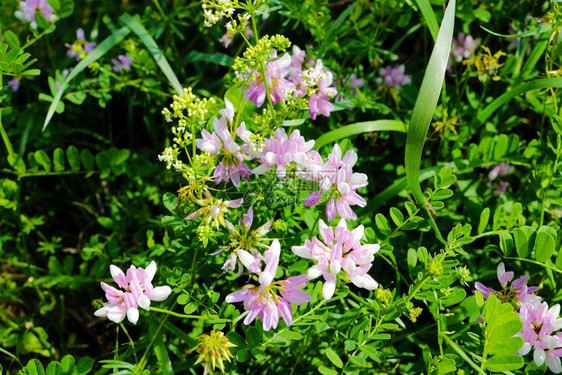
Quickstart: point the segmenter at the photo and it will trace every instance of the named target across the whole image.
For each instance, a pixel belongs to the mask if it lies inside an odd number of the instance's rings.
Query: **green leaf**
[[[93,360],[88,357],[84,357],[79,359],[77,364],[75,367],[75,374],[72,375],[84,375],[89,374],[93,366]]]
[[[490,209],[487,207],[482,210],[480,217],[479,226],[478,224],[477,233],[479,234],[483,233],[487,226],[489,221],[490,215]]]
[[[94,166],[94,162],[95,160],[92,154],[89,150],[85,149],[82,149],[80,153],[80,158],[83,165],[86,170],[93,170]]]
[[[327,144],[338,141],[338,140],[351,137],[351,136],[363,133],[381,131],[390,131],[405,132],[405,126],[403,122],[395,120],[379,120],[373,121],[361,122],[341,127],[323,134],[316,140],[314,147],[316,150]]]
[[[394,223],[398,226],[399,226],[403,223],[404,219],[403,215],[400,210],[394,207],[391,207],[390,210],[390,216]]]
[[[6,41],[6,42],[11,48],[16,49],[20,47],[20,43],[18,38],[15,33],[10,30],[8,30],[4,32],[4,37]]]
[[[318,368],[318,371],[323,375],[339,375],[339,372],[337,371],[322,365],[321,364]]]
[[[75,360],[73,356],[71,355],[67,355],[62,358],[61,362],[60,362],[63,369],[63,372],[67,375],[71,375],[74,370],[75,364]]]
[[[247,329],[246,334],[246,338],[248,342],[251,347],[258,347],[261,343],[262,339],[262,335],[260,331],[256,328],[252,326]]]
[[[34,15],[34,18],[37,24],[38,28],[42,29],[44,30],[49,28],[50,24],[48,20],[46,18],[41,11],[36,11]]]
[[[152,37],[141,23],[138,18],[134,18],[127,14],[125,14],[120,17],[120,21],[123,23],[140,38],[145,45],[147,49],[152,55],[158,65],[170,83],[174,88],[179,96],[183,96],[183,89],[179,81],[162,52]]]
[[[376,214],[375,218],[375,222],[377,227],[384,236],[388,236],[392,232],[387,219],[383,215],[379,213],[380,214]]]
[[[455,14],[455,0],[451,0],[445,12],[444,18],[420,88],[413,111],[407,135],[405,158],[405,165],[407,182],[418,204],[426,209],[432,226],[441,242],[445,242],[441,236],[425,203],[425,199],[420,187],[420,166],[422,153],[426,135],[441,92],[452,42]]]
[[[16,171],[21,173],[25,173],[26,171],[26,165],[24,161],[18,154],[14,153],[10,153],[7,158],[7,160],[10,166]]]
[[[490,358],[486,360],[485,366],[487,370],[495,372],[500,372],[511,371],[516,370],[524,366],[524,361],[522,356],[514,355],[498,355]]]
[[[453,191],[449,189],[444,189],[442,190],[436,191],[431,197],[432,202],[434,200],[436,200],[437,201],[446,199],[451,197],[452,195],[453,197]]]
[[[47,366],[46,371],[46,375],[63,375],[64,373],[63,369],[60,363],[56,362],[52,362]]]
[[[53,153],[53,158],[54,170],[57,171],[64,171],[65,169],[65,156],[64,151],[60,148],[56,148]]]
[[[436,17],[430,4],[428,0],[415,0],[425,20],[434,41],[437,39],[438,35],[439,28],[438,26]]]
[[[219,53],[209,54],[196,51],[192,51],[185,57],[185,62],[194,62],[201,61],[213,63],[219,65],[229,67],[232,63],[234,59],[230,56],[225,54]]]
[[[107,168],[110,167],[110,158],[108,152],[104,151],[103,151],[99,153],[98,153],[95,158],[97,167],[102,170]]]
[[[298,340],[302,339],[302,334],[296,331],[289,330],[285,330],[278,336],[280,336],[289,340]]]
[[[244,339],[241,335],[233,331],[234,332],[230,332],[226,335],[229,340],[239,348],[241,349],[247,347],[246,341]]]
[[[42,365],[40,361],[36,359],[31,359],[27,364],[26,368],[25,369],[29,371],[29,375],[45,375],[45,373]]]
[[[51,161],[47,153],[43,150],[36,150],[34,154],[36,160],[39,165],[41,165],[48,173],[51,169]]]
[[[325,353],[328,358],[336,367],[341,368],[343,367],[343,362],[334,350],[330,348],[327,348],[325,352]]]
[[[71,80],[84,70],[91,64],[103,56],[124,39],[130,32],[129,28],[124,27],[114,32],[107,38],[97,46],[82,60],[72,69],[62,84],[50,105],[43,127],[43,131],[46,129],[64,92]]]
[[[545,230],[544,231],[542,226],[538,231],[535,243],[535,254],[536,260],[540,262],[544,262],[548,260],[554,254],[555,248],[555,240],[552,235]]]
[[[72,170],[79,170],[80,168],[80,154],[76,146],[71,145],[67,148],[66,152],[66,156],[71,169]]]
[[[529,251],[529,243],[533,234],[535,233],[535,228],[528,226],[524,226],[520,228],[515,228],[513,231],[513,235],[514,237],[516,250],[519,256],[520,257],[525,258]]]
[[[171,212],[173,212],[176,207],[178,201],[176,196],[173,194],[168,192],[163,195],[163,203],[166,208]]]
[[[500,243],[500,248],[504,253],[507,257],[510,254],[513,248],[513,239],[511,235],[507,232],[501,232],[499,233]]]

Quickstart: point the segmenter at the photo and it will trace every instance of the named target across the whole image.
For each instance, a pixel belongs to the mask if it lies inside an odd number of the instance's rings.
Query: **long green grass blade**
[[[153,57],[166,77],[177,93],[181,96],[183,95],[183,88],[164,55],[152,37],[140,22],[136,19],[127,14],[125,14],[120,17],[120,21],[124,24],[139,37]]]
[[[46,129],[59,103],[64,92],[70,81],[85,69],[91,64],[103,56],[117,44],[123,40],[130,32],[129,28],[125,27],[118,30],[98,45],[82,60],[72,69],[56,94],[48,110],[43,127],[43,131]]]
[[[552,27],[551,23],[547,25],[542,27],[516,34],[503,34],[497,33],[483,26],[479,26],[487,32],[495,36],[506,38],[512,38],[516,39],[528,36],[530,36],[543,33],[544,32],[549,31]]]
[[[431,55],[412,114],[411,122],[408,130],[405,155],[405,170],[408,184],[418,204],[424,208],[428,214],[439,241],[444,241],[425,202],[419,181],[421,158],[426,135],[442,89],[447,64],[449,57],[453,34],[455,14],[455,0],[451,0],[448,5],[438,34],[436,43]]]
[[[439,29],[436,17],[430,4],[428,0],[415,0],[424,18],[427,25],[432,36],[434,41],[436,41]]]
[[[333,130],[322,135],[315,141],[315,148],[317,149],[329,143],[355,135],[368,132],[383,131],[392,131],[405,132],[405,126],[403,122],[396,120],[379,120],[375,121],[371,121],[361,122],[349,125]]]
[[[484,108],[479,114],[476,119],[479,124],[483,124],[497,109],[501,107],[515,97],[516,97],[527,91],[537,90],[551,88],[562,88],[562,78],[543,78],[527,82],[513,88],[509,91],[501,95]]]

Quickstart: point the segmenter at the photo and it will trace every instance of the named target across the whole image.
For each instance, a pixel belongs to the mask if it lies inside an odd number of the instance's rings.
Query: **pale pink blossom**
[[[118,73],[122,73],[125,71],[129,71],[134,61],[132,57],[127,55],[119,55],[117,59],[112,59],[113,69],[114,72]]]
[[[503,290],[497,291],[486,286],[477,281],[475,284],[475,289],[482,293],[485,299],[492,294],[497,296],[500,301],[513,303],[516,307],[520,306],[523,302],[537,303],[541,301],[541,298],[533,293],[537,291],[539,287],[533,286],[527,286],[526,284],[529,279],[528,274],[512,282],[514,275],[514,271],[507,271],[506,273],[504,262],[499,262],[497,269],[497,277]]]
[[[196,139],[196,146],[202,151],[207,152],[211,155],[220,155],[221,160],[214,170],[214,178],[216,185],[223,181],[228,182],[230,179],[235,187],[239,186],[242,178],[249,180],[251,172],[248,166],[244,163],[245,157],[243,150],[235,141],[229,129],[229,125],[232,125],[234,117],[234,108],[231,102],[225,98],[226,108],[219,110],[220,118],[216,117],[213,120],[214,133],[210,133],[204,128],[201,133],[202,139]],[[243,121],[240,127],[246,128]]]
[[[379,71],[379,76],[376,80],[376,84],[383,84],[389,87],[392,87],[398,90],[400,90],[402,86],[411,83],[411,78],[409,75],[405,75],[405,65],[400,65],[398,66],[386,66],[383,70],[382,67]]]
[[[274,131],[274,135],[265,140],[263,149],[253,155],[260,159],[261,165],[254,169],[252,173],[259,174],[263,174],[275,167],[276,171],[277,177],[284,178],[287,173],[287,169],[295,160],[298,154],[306,153],[312,149],[314,145],[314,140],[307,141],[300,134],[299,130],[294,130],[288,138],[284,130],[279,128]]]
[[[244,309],[250,312],[244,320],[244,324],[248,325],[258,316],[262,322],[264,331],[277,328],[280,315],[288,326],[292,323],[293,317],[291,304],[300,305],[310,302],[311,296],[301,290],[306,284],[308,280],[307,275],[301,275],[278,281],[273,281],[278,268],[280,252],[280,245],[278,240],[274,240],[262,258],[258,258],[243,250],[239,251],[240,258],[245,266],[253,273],[258,274],[259,286],[247,285],[245,288],[227,295],[225,300],[229,303],[244,302]],[[266,265],[262,268],[262,262]]]
[[[559,318],[560,310],[560,305],[557,304],[549,308],[546,302],[540,303],[536,303],[524,302],[521,306],[519,314],[523,324],[522,331],[515,336],[522,337],[525,342],[523,346],[517,353],[524,356],[534,348],[533,357],[535,363],[539,368],[546,362],[549,369],[555,373],[562,373],[562,367],[560,359],[562,356],[562,332],[554,333],[562,328],[562,319]]]
[[[304,205],[308,207],[317,204],[320,196],[324,193],[329,193],[329,199],[326,209],[326,213],[328,220],[334,219],[336,214],[345,219],[356,220],[357,216],[351,208],[351,206],[356,205],[362,207],[366,206],[366,201],[355,190],[368,185],[368,179],[366,175],[362,173],[353,172],[353,167],[359,158],[353,150],[348,150],[342,159],[342,151],[339,145],[335,144],[327,160],[320,167],[319,163],[321,159],[317,153],[310,153],[304,157],[301,153],[298,158],[300,164],[311,171],[310,176],[318,181],[320,190],[316,191],[309,195]]]
[[[153,260],[146,269],[134,267],[132,264],[125,274],[121,269],[114,265],[110,265],[110,271],[114,280],[121,289],[116,288],[101,281],[101,286],[105,293],[108,302],[103,305],[100,309],[96,310],[94,314],[99,317],[105,317],[114,322],[119,323],[123,321],[126,316],[131,323],[136,324],[139,318],[139,307],[149,311],[151,301],[164,301],[171,294],[171,288],[168,286],[153,287],[152,282],[157,266]]]
[[[286,78],[289,72],[289,68],[291,64],[291,56],[286,52],[281,58],[277,58],[277,53],[273,52],[270,58],[273,59],[266,64],[266,69],[265,80],[267,84],[272,104],[280,103],[284,97],[284,92],[290,90],[294,90],[295,85]],[[247,79],[251,78],[248,83],[250,87],[246,89],[244,97],[251,100],[257,107],[261,107],[265,101],[266,97],[266,89],[262,74],[258,72],[253,72]]]
[[[85,40],[85,34],[83,29],[80,28],[76,30],[77,40],[71,45],[67,43],[65,45],[68,49],[67,54],[69,57],[74,58],[79,61],[86,57],[88,53],[90,53],[97,44],[94,42],[89,42]]]
[[[457,38],[452,41],[453,45],[452,49],[452,53],[455,58],[456,62],[459,63],[465,59],[469,59],[473,57],[477,48],[480,44],[480,39],[475,39],[470,35],[466,35],[462,32],[458,34]]]
[[[322,241],[315,237],[311,241],[307,239],[303,246],[293,246],[292,251],[298,256],[316,261],[315,265],[310,268],[307,274],[310,279],[314,279],[323,276],[325,281],[323,287],[323,297],[327,299],[331,298],[335,292],[338,274],[342,271],[350,281],[358,287],[373,290],[377,288],[379,284],[368,274],[375,256],[381,247],[377,244],[361,244],[361,240],[364,234],[364,228],[362,224],[350,232],[345,221],[341,219],[335,229],[326,225],[323,220],[319,220],[319,229]]]
[[[35,20],[35,13],[39,12],[43,14],[48,21],[53,22],[59,18],[53,13],[52,7],[48,4],[48,0],[26,0],[20,2],[20,9],[15,12],[14,14],[16,18],[26,21],[30,23],[33,29],[37,29],[38,26]]]

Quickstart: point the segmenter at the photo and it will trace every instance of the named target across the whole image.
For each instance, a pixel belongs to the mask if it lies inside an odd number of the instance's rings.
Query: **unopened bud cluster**
[[[258,70],[260,64],[264,63],[269,60],[271,54],[276,51],[284,51],[292,45],[289,39],[281,35],[272,35],[274,36],[265,35],[259,40],[255,46],[248,47],[248,48],[243,54],[243,58],[237,57],[233,64],[233,69],[237,75],[245,74],[249,71],[252,72]]]
[[[220,19],[226,16],[232,16],[235,11],[235,7],[237,2],[236,0],[202,0],[202,7],[204,14],[205,19],[204,24],[206,27],[210,27],[217,23]]]

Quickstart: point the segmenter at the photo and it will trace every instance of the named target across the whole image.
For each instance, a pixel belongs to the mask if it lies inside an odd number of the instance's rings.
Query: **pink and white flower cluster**
[[[411,84],[411,76],[405,74],[405,65],[400,65],[398,66],[387,66],[383,69],[382,67],[379,71],[379,76],[376,80],[376,84],[383,84],[389,87],[395,88],[396,90],[400,90],[403,85]]]
[[[294,276],[280,281],[273,281],[278,268],[281,249],[278,240],[274,240],[263,256],[258,254],[254,255],[244,250],[239,250],[238,255],[245,267],[252,273],[258,275],[259,286],[247,285],[242,289],[225,296],[228,303],[244,302],[244,309],[250,313],[244,318],[244,324],[249,325],[257,316],[261,320],[265,331],[277,328],[280,315],[288,326],[293,323],[292,305],[302,305],[311,301],[311,296],[301,290],[306,284],[308,280],[307,275]],[[265,265],[262,269],[262,261]]]
[[[37,29],[38,26],[35,20],[35,14],[38,12],[42,13],[47,20],[47,21],[54,22],[59,18],[53,13],[53,9],[47,0],[26,0],[20,2],[20,9],[15,12],[15,17],[22,20],[29,22],[33,29]]]
[[[215,184],[219,184],[222,180],[226,182],[231,180],[234,186],[239,186],[241,178],[248,180],[252,171],[244,163],[245,157],[240,146],[234,140],[233,135],[229,129],[232,125],[234,118],[234,108],[231,102],[225,98],[226,108],[220,110],[221,118],[213,118],[213,124],[214,130],[212,134],[204,128],[201,133],[202,139],[196,139],[196,144],[197,148],[212,155],[220,155],[221,160],[214,171]],[[244,135],[245,127],[244,121],[236,131],[236,133],[239,137]]]
[[[309,278],[313,279],[323,276],[325,281],[322,292],[325,299],[331,298],[335,292],[338,273],[343,271],[348,279],[358,287],[370,290],[377,289],[378,283],[368,274],[375,256],[381,247],[377,244],[360,244],[364,234],[363,224],[351,231],[347,227],[346,221],[341,219],[335,229],[326,225],[325,221],[319,220],[319,229],[322,241],[315,237],[311,240],[306,240],[304,246],[293,246],[292,251],[298,256],[316,261],[316,265],[312,266],[307,273]]]
[[[333,82],[332,73],[324,69],[322,61],[318,59],[315,63],[311,60],[305,63],[305,57],[306,53],[296,46],[293,46],[293,56],[286,52],[282,57],[277,57],[277,52],[273,52],[270,57],[271,61],[266,64],[265,81],[267,85],[267,91],[264,78],[259,72],[252,72],[244,77],[249,86],[245,92],[244,97],[251,100],[256,106],[260,107],[265,103],[268,90],[273,105],[277,104],[290,97],[308,97],[308,109],[311,117],[314,121],[319,113],[327,117],[331,116],[330,112],[334,110],[334,105],[330,102],[337,96],[337,89],[332,86]]]
[[[334,219],[336,214],[345,219],[356,220],[357,216],[350,206],[356,205],[362,207],[366,207],[366,202],[356,191],[360,188],[368,185],[368,176],[362,173],[353,172],[353,168],[358,159],[357,153],[352,150],[348,150],[342,159],[342,151],[340,146],[336,143],[325,161],[323,161],[320,155],[317,151],[313,151],[305,155],[302,154],[298,155],[297,159],[301,166],[308,172],[304,174],[306,179],[319,182],[319,189],[308,196],[304,205],[308,207],[316,205],[320,200],[323,194],[327,193],[329,197],[326,209],[326,213],[328,220]]]
[[[99,317],[105,317],[114,322],[119,323],[123,321],[126,316],[131,323],[136,324],[139,318],[139,307],[149,311],[151,301],[164,301],[171,294],[171,288],[168,286],[153,287],[152,282],[157,268],[156,264],[153,260],[146,269],[134,267],[132,264],[125,274],[121,269],[114,265],[110,265],[110,271],[114,280],[122,290],[101,282],[101,286],[104,291],[108,301],[99,309],[94,314]]]
[[[538,291],[538,287],[525,285],[530,277],[526,275],[512,282],[515,272],[505,270],[505,265],[501,261],[497,268],[497,276],[502,288],[499,292],[478,282],[475,283],[475,289],[482,293],[485,299],[494,294],[499,301],[511,303],[519,314],[524,328],[515,336],[523,338],[524,346],[516,352],[521,355],[526,355],[533,349],[533,359],[536,365],[540,367],[546,362],[548,368],[555,373],[562,373],[561,359],[562,355],[562,332],[555,332],[562,329],[562,321],[560,317],[560,304],[551,307],[538,296],[532,293]]]

